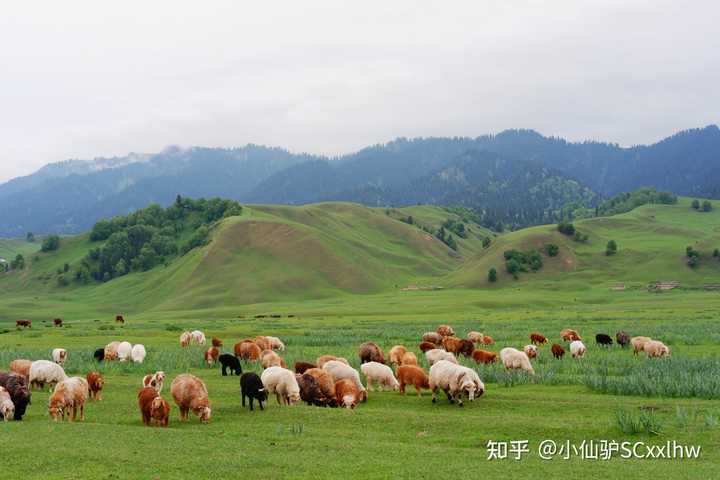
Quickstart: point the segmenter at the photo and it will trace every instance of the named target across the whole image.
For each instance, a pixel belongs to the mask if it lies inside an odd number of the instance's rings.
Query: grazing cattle
[[[360,379],[360,376],[357,370],[339,361],[336,360],[327,362],[323,367],[323,369],[332,376],[335,382],[342,379],[349,379],[354,382],[361,393],[361,401],[367,401],[367,392]]]
[[[162,371],[158,371],[153,374],[149,374],[144,376],[142,381],[144,387],[149,387],[154,388],[159,395],[164,387],[165,373]]]
[[[445,337],[450,337],[455,336],[455,334],[454,330],[451,326],[447,325],[440,325],[437,329],[436,331],[440,336]]]
[[[130,357],[134,363],[143,363],[146,357],[147,353],[144,345],[140,344],[135,344],[137,345],[132,346]]]
[[[307,370],[312,368],[316,368],[318,367],[314,364],[307,362],[297,361],[294,365],[295,373],[299,374],[303,374]]]
[[[213,347],[221,347],[223,344],[222,340],[221,340],[217,338],[213,337],[211,341]]]
[[[345,358],[333,356],[334,355],[325,355],[318,357],[316,361],[317,367],[318,368],[323,368],[326,362],[333,361],[333,360],[338,361],[347,364],[345,365],[349,365],[349,363]]]
[[[150,426],[152,417],[151,408],[152,410],[152,404],[155,399],[159,397],[159,393],[153,388],[149,387],[144,387],[139,391],[138,396],[138,404],[142,417],[142,421],[145,426]]]
[[[51,354],[53,362],[57,363],[57,364],[62,366],[65,362],[67,357],[67,352],[65,349],[59,348],[55,348],[57,349],[53,349],[52,354]]]
[[[552,354],[555,359],[560,359],[564,356],[565,352],[565,350],[560,344],[554,343],[551,348],[551,350]]]
[[[379,363],[384,364],[385,362],[384,354],[382,350],[376,343],[372,342],[364,342],[359,348],[358,353],[361,363],[371,362],[375,362]]]
[[[650,341],[645,343],[643,348],[649,358],[657,358],[661,357],[670,356],[670,350],[663,342],[655,340]]]
[[[323,395],[327,399],[329,407],[337,407],[335,388],[335,379],[327,372],[319,368],[312,368],[305,371],[305,374],[312,376],[316,379]]]
[[[437,347],[437,345],[431,342],[428,342],[424,341],[420,343],[418,348],[424,353],[425,353],[430,350],[438,348]]]
[[[254,342],[250,340],[244,340],[234,346],[234,351],[236,356],[244,360],[251,362],[257,362],[260,358],[262,351],[258,345]]]
[[[208,366],[212,367],[218,360],[220,353],[219,348],[213,346],[206,351],[204,355],[204,359]]]
[[[37,360],[32,363],[29,372],[29,377],[30,385],[39,387],[42,390],[47,383],[52,386],[68,378],[61,366],[49,361],[43,360]]]
[[[572,357],[577,359],[579,358],[583,358],[586,352],[586,348],[584,344],[580,340],[576,340],[571,342],[569,347]]]
[[[623,348],[630,344],[630,337],[628,333],[624,331],[618,331],[616,334],[616,340],[619,345]]]
[[[542,345],[548,343],[548,339],[543,335],[539,333],[535,332],[530,334],[530,339],[532,344],[535,345]]]
[[[492,345],[495,343],[493,338],[492,337],[488,335],[484,335],[482,341],[483,344],[486,345]]]
[[[118,345],[117,350],[117,357],[120,362],[124,362],[131,359],[133,345],[126,341],[123,341]]]
[[[233,355],[227,354],[221,354],[218,359],[222,367],[221,366],[222,375],[227,377],[227,371],[229,368],[231,375],[234,374],[239,376],[242,374],[242,370],[240,362],[238,358]]]
[[[490,364],[498,362],[498,357],[496,353],[481,349],[477,349],[472,352],[472,357],[477,363]]]
[[[397,365],[401,365],[401,360],[403,356],[407,351],[405,347],[401,345],[395,345],[390,349],[388,357],[391,364]]]
[[[6,389],[9,393],[15,408],[14,413],[14,420],[18,421],[22,420],[22,416],[25,414],[27,406],[31,401],[31,394],[28,385],[28,380],[23,376],[16,373],[10,373],[0,372],[0,386]]]
[[[118,348],[121,342],[117,341],[113,341],[106,345],[104,349],[104,360],[116,360],[118,357]]]
[[[189,411],[192,410],[195,415],[197,415],[202,423],[208,423],[211,418],[211,403],[210,403],[207,389],[203,381],[197,377],[191,374],[179,374],[173,381],[171,385],[171,394],[180,411],[180,420],[185,421],[189,420]]]
[[[289,405],[297,403],[300,399],[300,390],[294,373],[287,369],[278,366],[274,366],[264,370],[261,375],[262,382],[268,394],[275,393],[278,405]]]
[[[202,331],[196,330],[195,330],[191,332],[191,342],[193,342],[199,345],[205,345],[206,343],[206,339],[205,335]]]
[[[401,359],[400,365],[418,365],[418,360],[416,356],[413,352],[406,352]]]
[[[103,348],[99,348],[98,350],[97,348],[93,354],[94,359],[99,362],[102,362],[105,358],[105,349]]]
[[[287,368],[285,363],[283,359],[276,353],[272,350],[264,350],[261,355],[261,364],[263,368],[268,368],[272,366],[279,366],[285,368]]]
[[[407,385],[413,385],[418,396],[421,396],[422,389],[430,389],[429,380],[427,375],[421,367],[414,365],[403,365],[397,368],[397,376],[399,384],[399,390],[401,394],[405,395],[405,389]]]
[[[268,395],[260,377],[255,372],[246,372],[240,377],[240,381],[242,402],[242,406],[245,407],[245,401],[247,397],[249,400],[250,410],[253,411],[254,407],[253,403],[256,399],[260,405],[260,409],[263,410],[263,401],[267,401]]]
[[[31,328],[32,326],[32,321],[30,320],[16,320],[16,326],[17,328],[21,327],[26,328]]]
[[[361,370],[366,379],[367,387],[368,391],[373,389],[373,384],[377,385],[380,391],[382,391],[384,386],[397,391],[399,387],[399,382],[395,377],[391,368],[386,365],[376,362],[368,362],[361,365]]]
[[[632,344],[634,350],[633,353],[634,355],[638,355],[639,352],[644,351],[644,345],[653,340],[649,337],[641,336],[631,337],[630,343]]]
[[[18,374],[23,376],[29,383],[30,368],[32,364],[32,361],[24,359],[15,359],[10,364],[10,371]]]
[[[349,379],[342,379],[335,382],[336,401],[338,405],[344,408],[353,409],[357,406],[358,402],[363,400],[362,393],[355,383]]]
[[[467,334],[467,339],[469,340],[475,344],[482,343],[483,337],[485,336],[481,333],[476,331],[472,331]]]
[[[565,329],[561,331],[561,336],[562,340],[571,342],[574,341],[578,341],[582,340],[579,334],[575,330],[569,329]]]
[[[6,422],[10,420],[15,414],[15,407],[9,392],[4,387],[0,386],[0,415],[4,420]]]
[[[323,407],[328,406],[330,402],[323,393],[318,381],[314,376],[307,374],[296,374],[296,380],[300,389],[300,397],[302,401],[306,402],[309,407],[313,405]]]
[[[59,318],[55,318],[53,321],[55,327],[62,327],[63,325],[63,320]]]
[[[476,372],[472,369],[442,360],[433,365],[430,369],[429,374],[429,385],[432,392],[432,402],[437,403],[437,391],[442,388],[451,404],[457,401],[459,406],[463,406],[462,395],[467,395],[469,401],[474,401],[475,397],[483,395],[485,387]]]
[[[86,378],[88,386],[89,392],[89,397],[97,401],[102,401],[102,390],[104,386],[105,381],[103,376],[99,372],[93,371],[87,374]]]
[[[268,350],[272,350],[272,344],[268,337],[264,336],[258,336],[252,341],[262,350],[260,351]]]
[[[598,333],[595,338],[596,340],[596,344],[606,346],[611,346],[613,343],[612,337],[606,334],[602,333]]]
[[[443,347],[449,352],[456,354],[461,354],[467,357],[471,356],[474,349],[474,345],[471,341],[463,339],[459,339],[454,337],[445,337],[442,343]]]
[[[192,339],[192,335],[190,332],[186,331],[180,335],[179,342],[180,342],[180,346],[184,348],[189,346]]]
[[[435,344],[436,346],[441,344],[442,342],[443,336],[436,332],[426,332],[426,333],[422,335],[422,341],[425,342],[429,342]]]
[[[125,323],[125,319],[124,319],[123,315],[116,315],[115,320],[115,322],[123,324]]]
[[[531,345],[526,345],[523,349],[524,353],[529,357],[527,358],[536,358],[538,354],[538,349],[536,345],[530,344]]]
[[[430,366],[439,361],[444,360],[454,363],[458,363],[454,355],[450,352],[440,349],[433,349],[425,352],[426,360]]]
[[[511,347],[505,347],[500,352],[500,358],[506,370],[515,369],[522,369],[530,374],[534,375],[534,370],[528,356],[523,352]]]
[[[77,377],[70,377],[63,380],[57,384],[49,400],[48,407],[48,412],[51,418],[55,421],[64,421],[66,415],[70,414],[70,421],[75,421],[77,417],[77,410],[80,409],[80,420],[84,422],[84,406],[89,394],[88,384],[85,378]]]

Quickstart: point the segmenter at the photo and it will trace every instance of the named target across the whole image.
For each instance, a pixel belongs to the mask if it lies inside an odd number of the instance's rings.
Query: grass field
[[[720,470],[720,293],[696,288],[719,277],[720,262],[705,254],[697,271],[684,266],[682,253],[687,244],[708,252],[716,242],[718,213],[701,214],[690,210],[684,198],[679,206],[644,207],[618,217],[577,222],[590,236],[589,244],[575,244],[547,226],[501,235],[487,251],[478,246],[480,234],[456,256],[406,225],[380,212],[334,204],[322,207],[253,207],[246,216],[226,221],[216,232],[212,243],[164,267],[94,286],[57,287],[45,275],[82,257],[90,246],[86,238],[66,239],[58,253],[41,255],[28,271],[0,279],[0,371],[16,358],[49,358],[52,347],[68,348],[67,372],[72,375],[98,368],[108,379],[103,401],[88,405],[86,423],[53,424],[47,415],[48,393],[36,391],[25,421],[0,424],[0,448],[14,453],[4,457],[3,468],[10,478],[171,478],[261,475],[271,478],[427,478],[439,476],[516,477],[530,473],[557,477],[581,473],[584,478],[715,478]],[[422,396],[371,392],[369,401],[352,411],[303,406],[279,407],[273,398],[263,413],[240,407],[239,382],[203,365],[201,347],[179,348],[180,331],[198,328],[225,341],[225,351],[242,338],[264,334],[280,336],[286,343],[285,361],[312,360],[323,353],[347,356],[358,368],[357,345],[371,339],[386,349],[400,343],[416,351],[421,334],[442,323],[450,323],[462,335],[474,329],[495,337],[491,350],[528,344],[528,333],[538,330],[557,343],[561,328],[574,328],[582,334],[589,351],[582,361],[551,359],[548,346],[542,347],[534,378],[493,365],[476,367],[487,387],[486,395],[462,408]],[[169,374],[164,395],[169,398],[169,383],[178,373],[193,372],[206,381],[214,407],[211,424],[180,423],[174,407],[168,430],[142,427],[135,399],[143,374],[162,369]],[[616,440],[663,445],[669,441],[702,446],[700,459],[541,460],[536,449],[544,439],[580,444],[583,440]],[[504,248],[545,243],[549,237],[561,246],[560,258],[548,259],[540,274],[523,274],[518,282],[504,276],[490,289],[484,283],[488,267]],[[670,359],[633,358],[631,351],[594,345],[595,333],[621,330],[662,339],[673,351]],[[91,353],[114,339],[146,344],[149,357],[144,365],[93,362]],[[520,460],[487,460],[487,441],[529,440],[530,452]],[[680,280],[683,288],[663,293],[648,293],[643,286],[651,280]],[[433,226],[446,214],[428,207],[413,207],[412,215]],[[411,282],[445,285],[445,290],[405,292],[398,287]],[[610,259],[603,254],[608,237],[617,240],[621,251]],[[14,319],[32,318],[32,330],[15,330]],[[129,322],[121,327],[113,322],[116,313],[123,313]],[[56,315],[66,320],[63,328],[51,327]],[[608,287],[624,281],[629,289],[619,292]],[[355,271],[367,282],[345,277]],[[254,318],[275,313],[281,318]]]

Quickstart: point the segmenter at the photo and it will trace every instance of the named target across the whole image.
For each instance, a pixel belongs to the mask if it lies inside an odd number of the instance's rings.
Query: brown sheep
[[[158,392],[154,388],[150,387],[144,387],[139,391],[138,396],[138,405],[141,413],[142,421],[145,426],[150,426],[151,418],[151,407],[153,400],[159,396]]]
[[[492,345],[495,343],[493,338],[492,337],[488,335],[484,335],[483,338],[482,343],[485,345]]]
[[[220,354],[220,351],[218,347],[213,346],[208,349],[204,354],[204,358],[208,366],[213,366],[217,361]]]
[[[407,351],[405,347],[401,345],[393,346],[389,352],[389,360],[391,364],[399,365],[401,364],[401,360],[403,356]]]
[[[16,320],[16,327],[31,328],[32,328],[32,321],[30,320]]]
[[[578,341],[582,340],[579,334],[575,330],[569,329],[565,329],[561,331],[561,336],[562,340],[567,341]]]
[[[32,361],[24,359],[15,359],[10,364],[10,371],[14,372],[25,377],[29,382],[29,376],[30,368],[32,364]]]
[[[416,356],[413,352],[406,352],[401,359],[400,365],[418,365],[418,360]]]
[[[371,362],[372,361],[384,364],[385,360],[384,355],[382,349],[378,345],[373,342],[367,342],[362,344],[359,348],[358,353],[361,363]]]
[[[432,343],[436,345],[441,345],[443,336],[436,332],[428,332],[424,334],[423,333],[422,340],[424,342],[428,342]]]
[[[189,418],[189,411],[192,410],[199,418],[202,423],[209,423],[211,416],[211,405],[208,396],[208,392],[206,387],[202,380],[191,374],[181,374],[174,379],[171,385],[171,393],[180,410],[180,421],[187,421]]]
[[[260,351],[268,350],[272,350],[272,343],[267,337],[263,336],[257,336],[254,340],[255,344],[262,350]]]
[[[115,322],[124,324],[125,323],[125,319],[124,319],[123,315],[116,315]]]
[[[294,365],[295,373],[300,374],[301,374],[305,373],[308,369],[317,368],[316,365],[308,362],[297,361]]]
[[[560,359],[564,356],[565,352],[565,350],[560,344],[554,343],[551,348],[551,350],[552,354],[555,359]]]
[[[437,345],[431,342],[428,342],[424,341],[420,343],[418,348],[424,353],[430,350],[437,348]]]
[[[361,399],[361,393],[356,384],[350,379],[341,379],[335,383],[336,401],[338,405],[345,408],[354,409]]]
[[[86,379],[79,377],[69,377],[57,384],[48,402],[48,414],[56,421],[63,421],[66,415],[70,415],[70,409],[72,409],[70,420],[75,422],[77,414],[78,407],[80,411],[80,420],[84,422],[84,406],[88,396],[88,385]]]
[[[98,401],[102,401],[102,390],[104,386],[104,377],[99,372],[93,371],[87,374],[86,379],[88,383],[89,393],[90,398]]]
[[[474,345],[470,340],[459,339],[455,337],[444,337],[442,344],[444,349],[449,352],[456,354],[464,354],[467,358],[471,356],[474,349]]]
[[[56,318],[53,320],[54,326],[58,327],[62,327],[63,325],[63,320],[59,318]]]
[[[287,368],[285,363],[283,359],[276,353],[272,350],[264,350],[261,354],[261,364],[264,369],[273,366],[280,366],[284,368]]]
[[[157,425],[164,427],[168,427],[169,419],[170,408],[170,404],[162,397],[159,395],[152,400],[150,411],[150,415]]]
[[[323,392],[318,380],[313,375],[305,373],[306,374],[296,374],[296,378],[300,391],[300,397],[308,406],[312,406],[312,405],[324,407],[330,405],[330,400]],[[334,405],[336,400],[332,398],[332,402]]]
[[[349,362],[345,358],[333,356],[334,355],[323,355],[319,357],[318,357],[316,361],[317,368],[322,368],[324,365],[326,363],[333,360],[341,361],[341,362],[346,364],[349,365]]]
[[[327,372],[319,368],[310,368],[303,373],[313,376],[318,382],[321,392],[328,400],[330,406],[337,406],[336,400],[335,385],[333,377]]]
[[[530,334],[530,339],[532,344],[535,345],[542,345],[548,343],[548,339],[543,335],[539,333],[535,332]]]
[[[223,341],[215,337],[213,337],[211,341],[213,347],[219,347],[223,346]]]
[[[257,362],[260,358],[262,352],[260,348],[257,344],[252,341],[244,340],[234,346],[235,355],[241,359],[253,362]]]
[[[422,368],[415,365],[403,365],[397,368],[397,377],[400,385],[399,387],[400,393],[404,395],[406,385],[413,385],[418,396],[421,396],[422,389],[429,389],[429,380],[427,375]]]
[[[454,330],[451,326],[447,325],[441,325],[437,328],[436,332],[443,337],[450,337],[455,336],[455,334]]]
[[[489,364],[498,362],[498,357],[496,353],[481,349],[477,349],[472,352],[472,358],[478,363]]]

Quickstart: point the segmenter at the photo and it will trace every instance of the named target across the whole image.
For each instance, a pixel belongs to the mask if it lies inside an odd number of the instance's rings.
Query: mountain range
[[[71,234],[88,230],[98,219],[133,211],[153,203],[168,205],[179,195],[190,197],[224,197],[247,203],[298,204],[337,200],[350,201],[373,206],[399,206],[419,204],[459,205],[472,209],[484,226],[512,229],[555,221],[566,204],[591,206],[609,196],[646,185],[688,196],[720,198],[720,129],[714,125],[699,129],[685,130],[652,145],[626,147],[594,141],[574,142],[543,136],[533,130],[508,130],[495,135],[470,137],[398,139],[335,158],[293,153],[283,149],[252,145],[230,149],[197,147],[187,148],[170,147],[157,154],[132,154],[122,157],[66,161],[48,165],[28,176],[16,178],[0,185],[0,237],[23,236],[26,232]]]

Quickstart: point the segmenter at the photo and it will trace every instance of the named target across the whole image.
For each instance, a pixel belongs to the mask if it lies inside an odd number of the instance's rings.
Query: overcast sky
[[[250,142],[321,154],[345,153],[399,136],[473,136],[514,128],[533,128],[547,135],[617,142],[624,145],[652,142],[682,129],[717,123],[720,110],[720,1],[477,1],[296,1],[241,2],[121,1],[54,1],[5,2],[0,15],[0,181],[31,172],[46,163],[68,159],[158,151],[168,145],[240,146]]]

